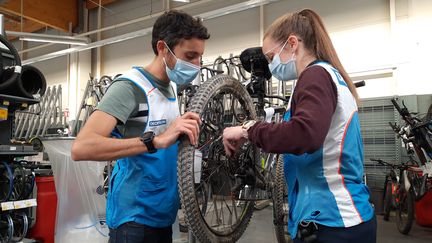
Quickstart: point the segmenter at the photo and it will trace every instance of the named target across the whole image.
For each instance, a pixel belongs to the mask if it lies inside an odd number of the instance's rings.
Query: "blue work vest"
[[[333,115],[329,131],[321,148],[314,152],[300,155],[284,154],[284,167],[285,177],[288,187],[289,218],[288,227],[289,233],[295,238],[297,234],[297,227],[300,221],[311,221],[331,227],[351,227],[372,219],[374,211],[369,201],[369,191],[363,180],[363,148],[356,102],[339,72],[326,62],[320,62],[313,64],[323,67],[330,75],[337,89],[337,105]],[[290,108],[283,119],[288,122],[292,114]],[[287,107],[291,108],[291,100]]]
[[[179,199],[177,183],[177,165],[178,143],[175,144],[165,149],[160,149],[154,154],[145,153],[120,159],[117,161],[112,173],[107,201],[107,223],[110,228],[116,228],[122,224],[128,222],[133,222],[159,228],[170,226],[174,223],[179,206]],[[142,69],[134,68],[118,78],[129,80],[139,87],[145,93],[148,102],[144,104],[139,104],[139,109],[138,114],[145,114],[142,116],[136,116],[128,120],[142,121],[146,123],[144,131],[154,131],[156,135],[163,133],[174,119],[180,115],[178,103],[176,98],[171,99],[166,97],[155,87]],[[176,90],[175,84],[171,82],[175,92]]]

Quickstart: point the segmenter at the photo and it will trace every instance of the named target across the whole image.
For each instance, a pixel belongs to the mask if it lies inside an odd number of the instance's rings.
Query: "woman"
[[[373,209],[369,202],[369,192],[363,181],[363,148],[357,109],[358,96],[355,87],[341,64],[327,32],[320,17],[312,10],[306,9],[299,12],[284,15],[276,20],[267,30],[264,37],[262,50],[269,62],[269,67],[274,77],[280,80],[297,80],[284,122],[276,124],[252,121],[247,121],[242,126],[226,128],[223,135],[224,144],[227,155],[233,155],[241,143],[248,139],[266,152],[277,153],[284,153],[284,167],[286,180],[288,187],[288,198],[290,207],[288,229],[295,242],[359,242],[376,242],[376,222]]]

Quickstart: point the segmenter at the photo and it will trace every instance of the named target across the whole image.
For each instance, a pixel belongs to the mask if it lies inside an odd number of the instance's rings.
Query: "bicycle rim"
[[[29,221],[27,216],[26,213],[22,212],[16,212],[13,218],[14,230],[12,240],[14,242],[19,242],[23,240],[23,239],[27,234],[29,225]]]
[[[0,224],[0,242],[10,242],[12,239],[14,232],[14,228],[13,221],[10,215],[8,214],[3,214],[1,215]]]
[[[188,111],[199,113],[202,121],[199,137],[199,144],[196,148],[190,145],[188,139],[183,139],[179,147],[178,179],[181,202],[185,213],[185,219],[190,229],[200,242],[233,242],[239,239],[245,230],[253,212],[255,191],[253,186],[244,186],[233,191],[236,180],[235,173],[239,173],[238,166],[241,162],[240,158],[248,158],[248,152],[253,151],[250,146],[241,150],[236,162],[225,155],[221,137],[224,128],[235,125],[239,125],[239,120],[242,121],[256,118],[255,109],[251,99],[245,88],[235,79],[226,75],[218,75],[211,78],[201,85],[199,89],[188,105]]]

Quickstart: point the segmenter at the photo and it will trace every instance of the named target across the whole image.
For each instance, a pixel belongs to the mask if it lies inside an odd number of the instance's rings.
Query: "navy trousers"
[[[315,236],[313,237],[307,237],[307,239],[303,240],[298,237],[294,238],[294,243],[332,243],[376,243],[376,236],[377,226],[376,217],[374,216],[371,220],[367,221],[355,226],[346,228],[336,227],[329,227],[317,224],[317,230],[314,232]]]
[[[119,226],[118,228],[109,230],[109,243],[172,243],[172,228],[171,226],[164,228],[156,228],[140,224],[133,222],[129,222]]]

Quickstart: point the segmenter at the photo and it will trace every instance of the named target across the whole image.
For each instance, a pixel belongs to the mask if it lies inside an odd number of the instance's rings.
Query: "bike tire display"
[[[0,219],[0,242],[10,242],[12,239],[14,232],[14,228],[13,221],[10,215],[8,214],[1,214]]]
[[[27,214],[23,211],[21,212],[15,212],[12,218],[13,222],[13,226],[14,228],[12,240],[14,242],[21,242],[27,234],[29,226],[29,222]]]
[[[8,201],[11,196],[12,195],[14,182],[13,181],[13,173],[9,165],[5,162],[1,162],[0,165],[0,202],[3,202]]]
[[[274,183],[275,183],[273,192],[272,197],[273,195],[273,209],[275,229],[276,238],[278,243],[283,243],[290,242],[290,238],[288,232],[288,195],[287,188],[285,180],[284,171],[284,165],[283,156],[279,155],[277,159],[275,178]]]
[[[404,234],[408,234],[411,229],[414,219],[414,197],[415,197],[413,192],[410,188],[408,192],[404,188],[400,188],[398,194],[398,204],[396,210],[396,221],[397,227],[400,233]]]
[[[197,239],[201,242],[236,242],[244,232],[251,218],[254,208],[254,199],[256,195],[254,188],[249,181],[247,186],[238,186],[239,175],[245,171],[239,171],[239,167],[244,163],[259,163],[254,160],[257,149],[249,144],[244,144],[234,158],[228,158],[225,154],[222,139],[223,128],[231,126],[239,125],[246,120],[256,119],[255,108],[249,94],[239,81],[227,75],[217,75],[204,82],[190,101],[187,110],[200,114],[202,122],[200,130],[198,147],[192,146],[187,138],[182,140],[179,147],[178,176],[180,197],[185,216],[185,220],[189,228]],[[251,175],[248,170],[246,175]],[[249,179],[253,178],[245,176]]]

